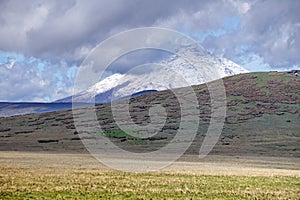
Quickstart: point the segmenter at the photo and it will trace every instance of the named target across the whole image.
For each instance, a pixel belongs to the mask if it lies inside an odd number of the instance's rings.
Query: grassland
[[[113,171],[102,166],[94,160],[89,155],[40,154],[32,153],[17,153],[13,152],[7,153],[2,152],[0,160],[2,161],[0,167],[0,199],[113,199],[299,199],[300,193],[300,184],[299,171],[290,170],[291,174],[275,169],[273,174],[262,174],[254,172],[260,168],[253,168],[251,175],[242,174],[238,171],[239,167],[234,168],[230,168],[231,173],[238,175],[230,175],[223,173],[217,174],[217,171],[213,170],[215,174],[205,173],[198,163],[198,168],[194,166],[193,170],[183,172],[183,168],[180,169],[180,165],[156,173],[136,174]],[[213,164],[205,163],[214,168]],[[227,168],[225,163],[222,168]]]
[[[181,198],[192,199],[206,198],[211,199],[299,199],[300,191],[300,179],[293,177],[250,177],[228,176],[207,176],[168,174],[136,174],[112,173],[101,173],[94,171],[90,172],[71,170],[66,170],[64,174],[48,173],[40,173],[27,169],[3,169],[2,167],[1,171],[6,173],[6,176],[1,178],[2,185],[1,187],[0,198],[5,199],[82,199],[97,199],[101,198],[128,199],[162,199],[166,198],[181,199]]]

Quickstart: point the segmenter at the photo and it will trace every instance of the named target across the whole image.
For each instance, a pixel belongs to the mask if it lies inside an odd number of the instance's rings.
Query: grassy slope
[[[224,79],[227,97],[227,114],[225,126],[217,144],[211,153],[221,155],[257,156],[258,155],[267,156],[300,157],[300,122],[300,96],[300,78],[286,73],[252,73],[229,77]],[[86,152],[78,137],[73,122],[73,117],[70,111],[11,117],[0,119],[0,150],[52,151]],[[180,108],[175,96],[169,90],[133,98],[130,105],[131,115],[136,124],[145,124],[149,122],[148,110],[152,105],[159,103],[167,109],[168,113],[167,121],[162,131],[150,139],[139,140],[131,137],[120,131],[112,118],[109,105],[97,105],[97,112],[99,121],[107,136],[116,144],[127,150],[138,152],[158,149],[170,141],[176,133],[180,122]],[[193,86],[199,100],[200,122],[198,133],[192,145],[186,153],[191,154],[197,154],[207,130],[210,117],[210,98],[206,85]]]

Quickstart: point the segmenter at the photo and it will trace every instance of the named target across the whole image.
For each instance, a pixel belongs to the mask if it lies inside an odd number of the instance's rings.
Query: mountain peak
[[[109,76],[90,87],[86,90],[74,95],[73,101],[78,102],[90,102],[95,98],[96,103],[108,103],[114,100],[127,97],[134,93],[138,93],[144,91],[151,91],[156,90],[158,91],[200,84],[228,76],[231,76],[237,74],[250,72],[234,62],[223,57],[213,57],[208,54],[201,48],[188,45],[177,50],[177,53],[170,56],[156,63],[143,65],[142,74],[141,72],[135,73],[134,69],[127,74],[116,73]],[[72,97],[67,97],[56,102],[68,102],[72,101]],[[210,70],[209,74],[213,74],[213,77],[208,77],[206,72]]]

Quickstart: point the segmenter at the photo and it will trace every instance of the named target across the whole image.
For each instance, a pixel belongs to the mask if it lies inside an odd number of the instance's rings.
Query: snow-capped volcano
[[[86,90],[74,95],[73,101],[78,102],[93,102],[93,98],[95,97],[95,102],[100,103],[107,103],[112,101],[118,99],[130,96],[133,94],[145,91],[158,91],[188,86],[192,85],[196,85],[232,75],[249,72],[249,71],[235,63],[223,57],[216,58],[209,55],[197,54],[194,48],[186,48],[179,49],[178,53],[156,63],[146,64],[133,69],[126,74],[115,73],[92,86]],[[71,102],[73,97],[68,97],[57,101],[58,102]]]

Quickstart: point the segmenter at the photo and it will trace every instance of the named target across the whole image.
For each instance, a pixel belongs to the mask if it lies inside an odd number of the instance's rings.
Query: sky
[[[153,0],[149,1],[135,0],[61,0],[29,0],[25,1],[17,0],[0,0],[0,101],[38,101],[49,102],[71,95],[75,75],[81,63],[91,50],[102,41],[120,32],[134,28],[149,27],[159,27],[173,29],[191,37],[212,54],[230,59],[251,71],[269,71],[274,70],[281,71],[295,69],[299,69],[300,63],[300,0],[255,0],[251,1],[241,0],[191,0],[187,1],[177,0]]]

